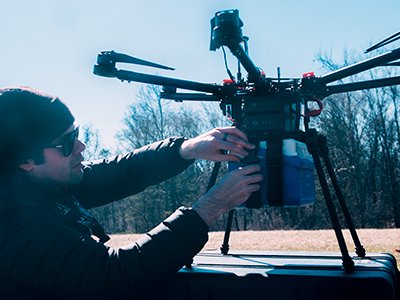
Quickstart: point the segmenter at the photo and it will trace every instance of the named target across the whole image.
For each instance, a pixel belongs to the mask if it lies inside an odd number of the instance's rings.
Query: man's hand
[[[248,150],[252,150],[255,146],[249,143],[246,134],[237,128],[233,127],[224,127],[222,128],[216,128],[208,132],[194,138],[187,140],[181,145],[180,152],[181,157],[185,159],[203,159],[213,161],[240,161],[240,159],[248,155]]]
[[[193,208],[205,222],[209,226],[215,222],[220,215],[245,202],[251,194],[251,193],[257,191],[260,187],[259,183],[263,178],[260,172],[260,165],[249,165],[244,167],[239,168],[228,173],[212,188],[203,196],[193,204]]]

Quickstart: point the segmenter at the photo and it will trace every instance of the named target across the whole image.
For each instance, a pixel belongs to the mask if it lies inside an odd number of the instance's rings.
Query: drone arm
[[[109,77],[115,77],[123,81],[132,81],[150,84],[165,86],[172,86],[178,88],[197,91],[210,93],[215,94],[219,94],[223,91],[223,87],[216,84],[212,84],[202,83],[178,79],[160,76],[141,73],[130,71],[123,70],[119,70],[112,66],[104,65],[94,65],[93,73],[100,76]]]
[[[367,89],[377,88],[389,86],[396,85],[400,84],[400,76],[395,77],[387,78],[359,82],[344,84],[335,85],[331,86],[326,86],[322,92],[320,93],[325,97],[334,94],[339,93],[348,92]]]
[[[186,100],[195,101],[206,101],[211,102],[220,101],[220,98],[216,96],[208,94],[200,93],[179,93],[167,91],[167,92],[163,91],[162,93],[161,91],[160,97],[163,99],[167,99],[174,100],[178,102],[181,102]]]
[[[400,48],[394,50],[360,62],[340,69],[327,74],[323,75],[318,78],[318,84],[324,85],[347,77],[370,69],[384,64],[398,59],[400,58]]]
[[[143,83],[150,84],[165,86],[172,86],[178,88],[189,90],[204,92],[219,94],[223,89],[220,85],[203,83],[191,81],[172,78],[154,75],[146,74],[135,72],[123,70],[117,70],[117,78],[121,80],[141,82]]]

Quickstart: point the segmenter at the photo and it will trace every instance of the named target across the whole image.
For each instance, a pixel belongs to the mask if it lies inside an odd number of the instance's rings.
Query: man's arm
[[[194,203],[193,208],[180,208],[173,215],[151,231],[142,239],[118,250],[112,250],[60,222],[42,202],[33,198],[30,203],[26,197],[19,202],[7,198],[12,196],[6,195],[0,196],[3,204],[11,205],[0,209],[0,218],[3,228],[11,228],[0,236],[0,244],[4,245],[0,254],[0,273],[7,274],[6,280],[12,280],[16,285],[26,286],[49,293],[59,293],[63,295],[96,297],[97,294],[104,297],[145,293],[152,284],[167,280],[201,249],[207,240],[208,227],[223,213],[244,202],[252,191],[257,190],[262,177],[257,172],[261,169],[256,165],[250,165],[227,173],[209,192]],[[216,142],[209,153],[215,153],[220,141]],[[178,150],[174,153],[182,160]],[[225,142],[223,137],[215,137]]]
[[[262,175],[260,173],[260,165],[249,165],[230,172],[223,177],[218,183],[203,196],[194,203],[192,207],[197,212],[207,225],[211,225],[224,213],[236,207],[246,201],[251,194],[251,193],[256,191],[260,188],[259,183],[262,179]]]
[[[211,161],[238,161],[249,154],[248,150],[252,150],[256,147],[249,143],[246,135],[242,131],[235,127],[224,127],[220,128],[216,128],[199,136],[184,141],[179,151],[182,157],[186,159],[203,159]]]
[[[149,186],[154,185],[173,177],[179,174],[187,168],[194,161],[181,158],[179,150],[184,140],[183,138],[170,138],[143,147],[132,152],[126,155],[121,155],[109,160],[105,160],[97,161],[87,166],[84,170],[85,174],[82,182],[76,185],[68,187],[67,192],[72,194],[79,199],[80,203],[87,208],[103,205],[126,197],[140,192]]]
[[[0,241],[3,246],[0,252],[0,274],[7,275],[3,279],[0,275],[0,295],[8,295],[6,287],[25,287],[21,290],[12,290],[12,298],[19,298],[18,293],[27,293],[31,296],[33,292],[46,294],[50,298],[58,296],[83,299],[102,298],[107,299],[143,295],[155,284],[166,281],[196,254],[203,246],[207,240],[208,227],[197,214],[194,210],[182,208],[178,210],[163,222],[137,241],[118,250],[110,249],[104,245],[93,240],[90,236],[86,236],[58,222],[47,208],[31,203],[24,202],[18,209],[0,211],[2,225],[11,229],[0,236]]]

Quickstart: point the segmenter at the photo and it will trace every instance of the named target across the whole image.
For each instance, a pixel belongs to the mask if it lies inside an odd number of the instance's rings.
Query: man
[[[226,174],[211,190],[195,202],[192,207],[182,207],[139,240],[118,250],[111,249],[103,244],[109,238],[87,209],[119,200],[176,175],[183,171],[196,159],[205,159],[215,161],[238,161],[252,149],[244,133],[235,128],[219,128],[192,139],[170,138],[144,147],[126,155],[84,165],[82,153],[86,146],[78,139],[78,128],[70,111],[59,99],[25,87],[14,87],[0,89],[0,235],[0,299],[36,299],[79,298],[130,299],[145,295],[148,291],[169,278],[202,249],[207,240],[208,228],[220,215],[245,201],[252,192],[258,190],[261,178],[258,165],[250,165]]]

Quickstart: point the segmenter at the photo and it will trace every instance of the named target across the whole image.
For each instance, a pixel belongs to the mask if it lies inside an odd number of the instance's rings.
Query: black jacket
[[[94,241],[85,227],[81,227],[67,220],[56,203],[67,203],[76,198],[83,207],[89,208],[105,204],[144,190],[147,186],[155,184],[179,174],[191,163],[180,158],[178,151],[182,139],[169,139],[144,147],[125,156],[120,156],[111,161],[99,161],[86,167],[82,182],[65,190],[51,190],[33,182],[22,172],[1,183],[0,188],[0,299],[55,299],[59,298],[78,299],[116,299],[120,298],[130,299],[146,294],[149,288],[164,282],[176,272],[202,248],[207,240],[208,227],[192,209],[181,208],[139,240],[118,250],[111,249],[100,242]]]

